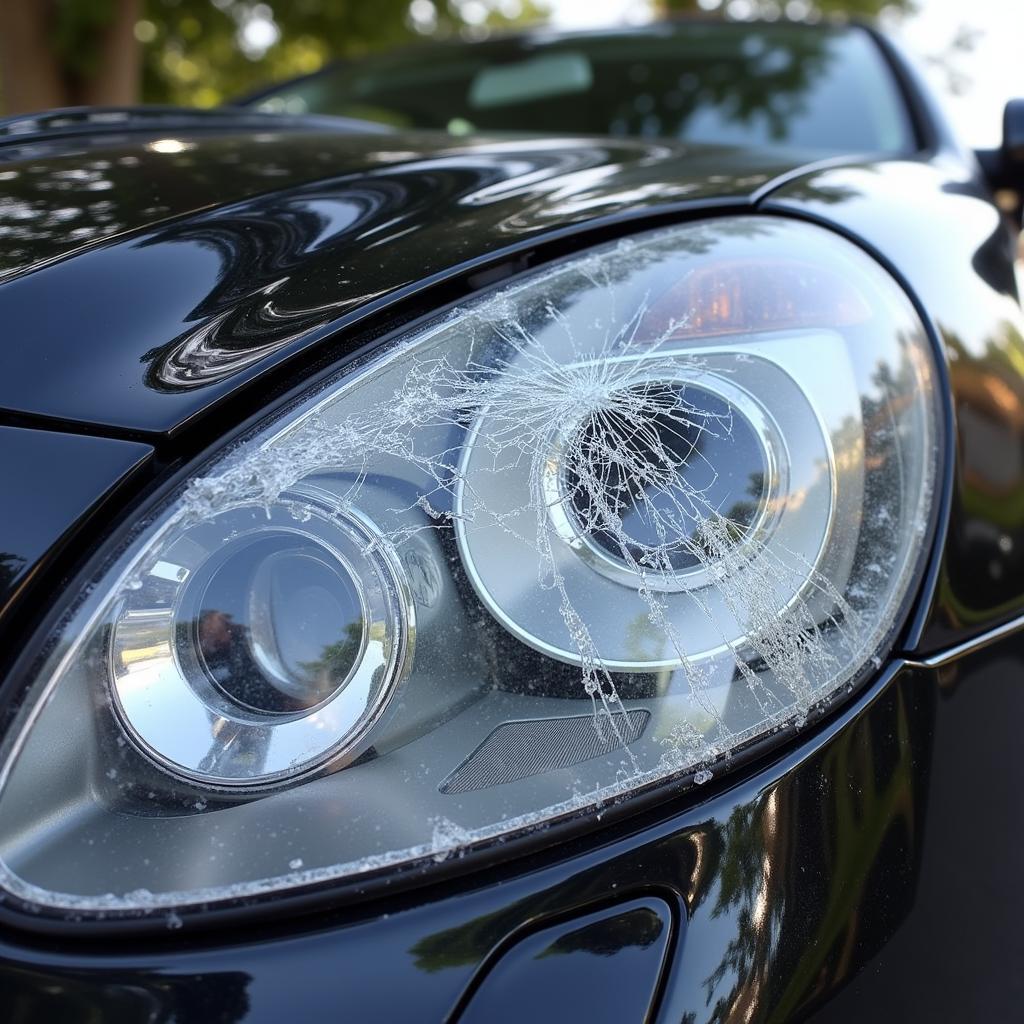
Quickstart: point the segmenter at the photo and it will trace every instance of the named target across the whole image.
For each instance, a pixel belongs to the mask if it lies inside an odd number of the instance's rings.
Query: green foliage
[[[58,0],[52,25],[52,45],[65,71],[74,75],[85,76],[96,73],[98,60],[97,47],[98,38],[115,16],[115,0]]]
[[[273,8],[229,0],[147,0],[144,19],[137,28],[143,47],[143,100],[209,106],[255,88],[268,81],[316,70],[330,56],[345,56],[403,41],[410,34],[404,23],[408,0],[374,0],[374,4],[348,3],[317,3],[310,0],[292,0],[275,3]],[[281,36],[261,54],[256,48],[245,49],[245,31],[255,17],[268,27],[268,12]]]
[[[147,102],[211,106],[274,81],[318,70],[328,59],[351,57],[421,39],[427,33],[437,36],[472,27],[464,12],[467,3],[421,0],[414,8],[420,19],[411,17],[409,0],[276,0],[258,4],[245,0],[146,0],[144,17],[135,30],[143,45],[143,100]],[[531,3],[506,3],[504,15],[493,3],[485,4],[487,27],[499,27],[535,18],[539,10]],[[258,35],[278,34],[269,46],[255,45],[248,37],[255,21]]]

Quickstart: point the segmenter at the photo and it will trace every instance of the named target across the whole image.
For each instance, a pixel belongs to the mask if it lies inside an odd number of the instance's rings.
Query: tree
[[[275,80],[313,71],[331,57],[349,57],[429,36],[441,36],[458,32],[477,33],[538,18],[539,9],[529,0],[310,0],[0,0],[0,98],[7,113],[86,104],[125,105],[140,101],[211,106]]]
[[[122,103],[137,93],[141,65],[140,54],[133,32],[141,10],[142,0],[95,0],[73,3],[50,0],[0,0],[0,85],[6,109],[11,112],[87,104],[109,105]]]

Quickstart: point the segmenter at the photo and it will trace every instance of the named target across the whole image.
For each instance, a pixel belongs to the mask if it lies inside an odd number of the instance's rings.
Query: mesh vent
[[[448,794],[476,791],[571,766],[612,752],[636,741],[644,730],[651,715],[648,711],[640,709],[614,715],[615,729],[607,719],[596,719],[591,715],[506,722],[494,729],[483,741],[440,785],[440,792]]]

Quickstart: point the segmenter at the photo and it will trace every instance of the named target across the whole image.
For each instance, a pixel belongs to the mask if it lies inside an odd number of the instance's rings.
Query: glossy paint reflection
[[[311,308],[287,309],[279,296],[307,253],[329,247],[386,202],[383,196],[370,190],[355,190],[340,201],[327,195],[282,202],[277,210],[256,216],[223,217],[197,227],[183,227],[162,233],[159,242],[175,241],[207,247],[217,254],[222,269],[217,285],[191,312],[200,325],[186,331],[167,344],[145,352],[141,358],[151,364],[146,383],[155,390],[169,392],[193,388],[223,380],[257,362],[269,354],[374,295],[361,295],[344,302],[326,302]]]
[[[6,617],[24,588],[62,553],[62,544],[70,540],[75,526],[112,490],[146,463],[153,451],[147,446],[131,442],[0,426],[0,487],[8,500],[0,501],[0,621]],[[17,503],[8,497],[16,487],[19,499]]]
[[[171,978],[153,983],[152,987],[119,983],[117,972],[109,972],[109,984],[89,972],[52,978],[41,990],[36,972],[10,969],[3,974],[4,1011],[9,1021],[49,1021],[58,1024],[101,1019],[116,1024],[149,1024],[154,1021],[200,1021],[212,1024],[231,1024],[252,1020],[249,991],[250,976],[243,972],[220,972],[196,978]]]
[[[587,1020],[589,1024],[613,1024],[646,1020],[659,994],[660,982],[672,936],[672,909],[663,899],[649,897],[571,918],[520,938],[487,968],[464,1008],[452,1018],[466,1024],[520,1024],[525,1020]]]
[[[4,191],[0,209],[0,235],[5,243],[0,259],[0,280],[148,225],[277,188],[282,188],[333,172],[337,164],[328,135],[323,145],[289,146],[287,129],[255,134],[222,130],[211,137],[200,123],[193,122],[190,128],[172,135],[98,132],[93,138],[43,138],[0,146],[0,182]]]
[[[768,1006],[777,1020],[797,1019],[823,993],[842,985],[845,977],[892,935],[913,904],[913,880],[919,855],[925,803],[917,766],[928,764],[931,711],[926,700],[914,699],[896,687],[868,715],[838,736],[820,756],[818,780],[799,774],[761,792],[756,800],[733,808],[725,822],[709,836],[691,910],[693,935],[701,934],[701,925],[722,937],[700,949],[690,947],[680,966],[680,987],[690,993],[682,1019],[709,1020],[762,1019]],[[886,736],[871,719],[884,714],[888,723]],[[877,891],[885,891],[885,900],[874,900]]]
[[[743,202],[799,158],[653,142],[556,139],[537,142],[485,141],[456,143],[444,136],[402,136],[402,147],[383,145],[384,137],[294,131],[286,134],[199,133],[179,137],[180,151],[154,151],[152,141],[83,150],[61,142],[40,143],[3,165],[10,199],[0,218],[12,254],[6,282],[0,284],[0,314],[21,343],[0,345],[0,408],[150,431],[170,431],[207,409],[264,370],[384,305],[557,228],[563,230],[587,219],[639,214],[646,208],[709,200]],[[71,220],[89,230],[84,248],[69,237]],[[92,186],[101,186],[104,208],[93,209]]]

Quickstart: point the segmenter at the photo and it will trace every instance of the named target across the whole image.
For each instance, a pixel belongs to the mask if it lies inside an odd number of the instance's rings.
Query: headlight
[[[107,558],[88,593],[68,615],[6,738],[0,794],[0,857],[5,888],[25,901],[80,913],[184,906],[359,874],[488,842],[672,779],[706,778],[722,759],[824,705],[878,668],[911,599],[932,515],[940,426],[929,343],[908,299],[882,270],[852,245],[814,226],[751,216],[656,231],[537,271],[399,340],[212,462]]]
[[[215,786],[247,786],[293,780],[327,761],[352,760],[365,746],[404,678],[414,615],[401,569],[383,538],[332,500],[299,493],[281,495],[271,507],[239,504],[179,530],[160,547],[161,559],[143,571],[125,593],[112,621],[109,670],[113,707],[124,730],[153,761],[182,778]]]

